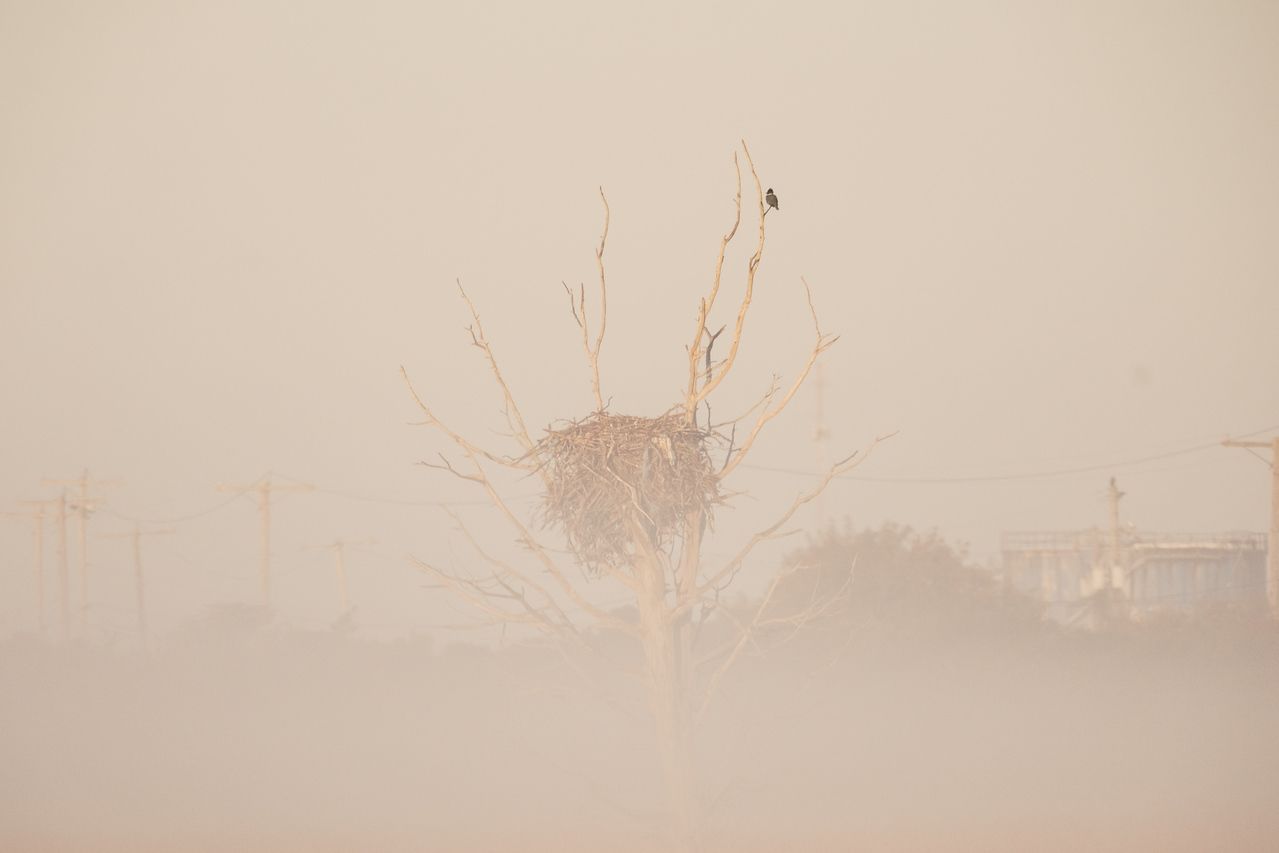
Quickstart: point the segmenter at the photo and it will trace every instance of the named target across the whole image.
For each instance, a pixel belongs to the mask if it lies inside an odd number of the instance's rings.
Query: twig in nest
[[[534,449],[548,486],[543,512],[544,521],[561,527],[582,563],[592,571],[630,566],[635,556],[632,523],[639,521],[653,550],[658,550],[680,535],[685,517],[697,511],[709,518],[713,507],[722,501],[718,474],[710,458],[709,444],[721,440],[716,434],[688,423],[680,410],[653,419],[599,412],[558,429],[549,429]]]

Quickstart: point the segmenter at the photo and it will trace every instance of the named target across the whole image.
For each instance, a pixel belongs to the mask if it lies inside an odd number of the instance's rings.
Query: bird
[[[770,208],[780,209],[777,196],[772,188],[770,188],[766,191],[765,200]]]

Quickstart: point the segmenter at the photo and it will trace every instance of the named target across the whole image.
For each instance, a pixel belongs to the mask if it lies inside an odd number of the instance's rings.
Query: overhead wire
[[[109,505],[103,507],[100,511],[120,519],[137,523],[158,524],[171,524],[184,522],[209,515],[222,509],[235,501],[244,497],[244,492],[237,492],[231,496],[205,509],[182,515],[167,517],[143,517],[130,515],[114,509]]]
[[[939,485],[1011,482],[1044,479],[1127,468],[1197,453],[1221,446],[1219,440],[1190,446],[1166,452],[1101,464],[1085,465],[999,475],[949,476],[900,476],[847,473],[838,475],[836,479],[873,483],[915,485]],[[458,500],[415,500],[364,494],[324,487],[313,487],[316,492],[355,501],[412,507],[456,507],[489,505],[485,499]],[[108,504],[99,510],[122,520],[150,524],[175,524],[193,520],[218,512],[246,495],[246,491],[238,491],[227,498],[202,509],[173,516],[145,517],[122,512]],[[811,477],[823,476],[821,472],[785,467],[743,463],[744,468],[768,472]],[[255,484],[264,478],[274,476],[300,484],[307,482],[272,470],[256,478]],[[1279,430],[1277,425],[1237,435],[1238,438],[1247,438]],[[524,495],[513,498],[518,501],[535,500],[537,495]]]
[[[430,507],[487,506],[490,502],[486,499],[438,500],[414,500],[361,494],[345,490],[316,486],[307,481],[274,471],[267,476],[276,476],[299,485],[312,485],[312,490],[316,492],[345,498],[354,501],[392,505]],[[512,500],[530,500],[536,498],[536,494],[535,495],[517,496]]]
[[[361,502],[414,507],[456,507],[489,505],[489,501],[482,499],[421,501],[355,493],[343,490],[320,487],[314,487],[311,491]],[[171,516],[147,517],[126,513],[108,504],[101,507],[99,511],[125,521],[150,524],[173,524],[193,520],[215,513],[247,495],[250,489],[237,491],[227,498],[205,508],[188,513]],[[267,476],[277,476],[295,483],[306,482],[270,471],[252,482],[257,483]],[[512,498],[517,501],[526,501],[536,499],[537,495],[523,495]]]
[[[958,476],[884,476],[849,474],[838,475],[834,478],[863,482],[918,485],[988,483],[1041,479],[1119,469],[1192,454],[1222,446],[1219,440],[1167,452],[1110,463],[998,475]],[[790,468],[744,463],[742,467],[770,472],[813,477],[822,476],[821,472]],[[1237,436],[1243,438],[1279,430],[1279,424]]]

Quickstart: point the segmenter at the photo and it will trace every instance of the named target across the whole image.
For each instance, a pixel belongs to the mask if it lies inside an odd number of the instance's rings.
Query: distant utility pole
[[[825,472],[830,464],[828,443],[830,434],[825,417],[825,362],[819,361],[816,366],[816,399],[813,438],[817,456],[817,471],[821,474]],[[816,505],[818,528],[822,527],[826,520],[825,489],[818,494]]]
[[[1125,493],[1118,488],[1116,478],[1111,476],[1108,491],[1110,515],[1110,567],[1106,580],[1106,587],[1114,586],[1114,576],[1121,566],[1122,558],[1121,528],[1120,521],[1120,501]]]
[[[131,538],[134,562],[135,591],[139,638],[141,646],[144,650],[149,647],[148,626],[146,614],[144,582],[141,553],[141,538],[145,535],[154,535],[169,534],[175,532],[172,528],[157,529],[143,532],[139,522],[135,522],[133,532],[125,534],[109,534],[107,538]]]
[[[1251,450],[1255,448],[1270,448],[1272,455],[1269,465],[1272,473],[1271,515],[1267,552],[1267,595],[1271,614],[1275,619],[1279,619],[1279,436],[1270,441],[1248,441],[1226,440],[1221,443],[1227,447],[1245,448]]]
[[[78,521],[77,529],[79,550],[80,606],[79,617],[79,629],[82,637],[87,636],[87,615],[89,607],[87,557],[87,523],[89,515],[96,507],[89,493],[90,486],[117,485],[119,481],[107,481],[90,479],[87,468],[78,479],[72,480],[45,479],[45,485],[73,486],[78,490],[71,506],[76,512]]]
[[[10,513],[0,513],[7,516],[27,518],[33,522],[33,569],[36,599],[36,623],[39,634],[43,635],[46,629],[45,608],[44,547],[45,521],[47,517],[46,508],[52,501],[21,501],[19,505],[32,507],[32,509],[24,512]]]
[[[69,639],[70,605],[66,512],[67,506],[65,488],[54,503],[57,534],[58,575],[59,589],[61,638],[64,642]]]
[[[349,612],[351,608],[345,569],[345,550],[347,546],[369,545],[374,544],[374,540],[368,539],[353,541],[338,539],[331,543],[317,547],[324,550],[333,551],[335,563],[335,574],[343,613]]]
[[[271,603],[270,558],[270,525],[271,517],[270,506],[272,492],[285,491],[301,492],[314,490],[313,486],[305,484],[274,484],[268,475],[256,483],[244,486],[218,485],[218,491],[246,493],[252,491],[257,493],[259,505],[260,523],[260,586],[263,606],[270,607]]]

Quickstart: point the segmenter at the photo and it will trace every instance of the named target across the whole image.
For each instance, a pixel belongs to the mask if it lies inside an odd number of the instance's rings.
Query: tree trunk
[[[665,594],[665,580],[660,564],[654,560],[645,560],[642,573],[643,588],[638,603],[646,662],[649,696],[655,720],[655,730],[668,802],[673,848],[681,853],[691,853],[699,849],[700,815],[691,750],[690,714],[680,651],[684,631],[671,617]]]

